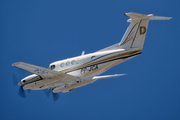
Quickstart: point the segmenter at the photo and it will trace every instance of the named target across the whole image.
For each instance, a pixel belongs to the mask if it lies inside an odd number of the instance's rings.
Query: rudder
[[[120,48],[143,48],[145,37],[146,35],[149,22],[149,19],[153,16],[151,15],[147,15],[135,13],[126,13],[127,16],[131,18],[127,21],[131,23],[130,24],[125,33],[120,43],[119,44]]]

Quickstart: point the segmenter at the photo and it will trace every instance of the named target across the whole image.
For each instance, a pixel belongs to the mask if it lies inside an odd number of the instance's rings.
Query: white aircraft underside
[[[35,73],[22,79],[19,85],[24,87],[22,88],[24,89],[38,90],[45,89],[52,89],[52,93],[63,92],[68,92],[74,89],[88,84],[100,79],[116,77],[124,75],[124,74],[107,75],[103,76],[97,76],[100,74],[117,65],[140,54],[141,54],[148,26],[149,20],[167,20],[172,18],[166,17],[161,17],[157,16],[140,14],[136,13],[126,13],[126,15],[131,18],[127,21],[131,23],[130,24],[125,33],[121,41],[121,42],[101,50],[93,53],[87,54],[85,55],[83,51],[81,56],[71,58],[54,62],[49,65],[49,68],[45,68],[22,62],[11,64],[14,66],[20,68],[29,72]]]

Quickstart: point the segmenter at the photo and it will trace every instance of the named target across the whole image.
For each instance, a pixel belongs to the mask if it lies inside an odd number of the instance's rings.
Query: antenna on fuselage
[[[84,52],[83,50],[81,55],[82,57],[85,53],[85,50]]]

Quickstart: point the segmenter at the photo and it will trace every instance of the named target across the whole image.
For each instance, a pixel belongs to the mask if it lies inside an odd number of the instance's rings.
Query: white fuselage
[[[84,55],[54,62],[49,65],[49,69],[55,70],[56,71],[65,73],[75,77],[79,78],[79,81],[70,82],[65,85],[65,84],[57,80],[52,81],[54,82],[49,83],[49,79],[47,82],[48,82],[46,85],[46,80],[41,80],[28,84],[24,86],[24,89],[30,89],[37,90],[55,87],[62,86],[62,89],[59,87],[60,91],[64,90],[63,91],[65,92],[70,90],[93,82],[97,80],[98,79],[93,79],[93,77],[98,75],[106,71],[114,66],[127,60],[139,54],[140,54],[142,49],[138,48],[131,48],[131,49],[124,50],[126,49],[119,49],[106,51],[102,51],[88,54]],[[34,74],[30,76],[28,77],[33,77],[36,75]],[[32,79],[27,77],[26,77],[26,79]],[[39,87],[42,85],[43,85],[43,87]],[[66,88],[63,87],[66,86]]]
[[[54,62],[50,64],[49,68],[51,68],[51,66],[55,66],[53,70],[66,73],[67,74],[80,78],[80,82],[76,83],[77,82],[69,83],[72,88],[77,88],[77,87],[85,85],[91,83],[95,81],[96,80],[92,79],[93,77],[98,75],[106,71],[114,66],[123,62],[135,56],[140,53],[141,53],[141,49],[137,48],[133,48],[131,49],[126,50],[124,49],[120,49],[105,51],[92,53],[80,56],[67,59],[59,61]],[[57,86],[59,86],[58,84]],[[69,89],[68,87],[67,89]]]

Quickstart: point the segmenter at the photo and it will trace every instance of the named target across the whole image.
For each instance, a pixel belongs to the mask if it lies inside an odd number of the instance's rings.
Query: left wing
[[[26,63],[22,62],[17,62],[19,63],[15,63],[11,65],[27,71],[38,75],[42,77],[44,79],[53,79],[58,78],[60,81],[60,79],[64,81],[61,81],[64,83],[72,81],[79,80],[79,78],[73,76],[60,72],[52,70],[42,67]]]

